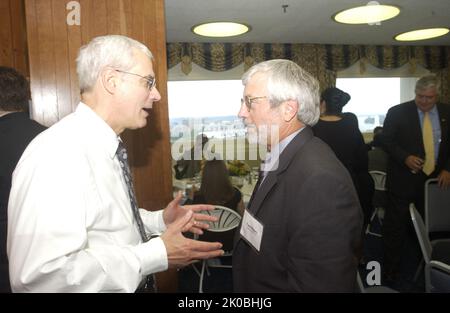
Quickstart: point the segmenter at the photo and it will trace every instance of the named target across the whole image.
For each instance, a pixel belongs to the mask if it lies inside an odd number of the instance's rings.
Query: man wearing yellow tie
[[[409,204],[413,202],[418,210],[423,214],[424,200],[424,184],[427,179],[437,177],[442,188],[450,187],[450,129],[448,124],[450,119],[450,106],[438,102],[440,85],[435,75],[427,75],[417,81],[415,91],[415,100],[400,104],[391,108],[387,113],[381,138],[382,146],[389,155],[389,163],[387,173],[387,186],[389,198],[383,228],[384,262],[383,266],[385,282],[389,285],[397,280],[402,255],[404,254],[404,248],[409,238],[408,231],[412,226],[409,216]],[[414,234],[410,237],[415,241]]]

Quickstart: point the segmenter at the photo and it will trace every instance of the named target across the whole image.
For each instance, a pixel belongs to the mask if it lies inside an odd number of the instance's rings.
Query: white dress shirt
[[[119,138],[108,124],[86,105],[80,102],[75,112],[66,117],[34,139],[24,152],[14,172],[8,208],[8,237],[7,244],[11,285],[14,292],[134,292],[145,276],[168,268],[167,252],[163,242],[159,237],[142,244],[137,225],[134,220],[127,189],[116,153]],[[162,211],[152,212],[139,209],[147,232],[163,232],[166,227],[163,220]]]

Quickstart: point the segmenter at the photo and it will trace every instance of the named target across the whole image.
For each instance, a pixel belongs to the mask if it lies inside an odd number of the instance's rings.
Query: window
[[[168,81],[168,88],[169,110],[170,121],[171,137],[172,141],[183,136],[183,132],[186,131],[187,126],[190,130],[190,137],[195,138],[198,133],[204,133],[210,138],[216,138],[220,139],[245,135],[245,128],[238,116],[243,89],[241,80],[204,80],[200,81]]]
[[[392,77],[378,77],[376,78],[338,78],[336,82],[336,87],[350,94],[351,98],[349,102],[343,109],[344,112],[352,112],[358,117],[359,127],[361,132],[371,132],[377,126],[382,126],[387,112],[389,108],[400,103],[414,99],[414,89],[417,78],[413,77],[408,78]]]

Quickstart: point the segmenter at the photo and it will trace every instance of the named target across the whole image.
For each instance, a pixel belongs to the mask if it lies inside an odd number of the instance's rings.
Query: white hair
[[[88,91],[92,89],[96,82],[102,70],[108,67],[123,71],[129,71],[136,63],[134,50],[140,50],[152,60],[152,54],[148,48],[143,44],[135,40],[125,36],[117,35],[108,35],[94,38],[88,44],[81,47],[77,59],[77,71],[79,82],[81,92]]]
[[[246,85],[252,76],[257,73],[264,73],[267,78],[267,88],[269,101],[272,107],[278,107],[283,101],[293,100],[297,101],[299,108],[297,119],[306,125],[312,126],[316,124],[320,115],[320,108],[319,83],[314,77],[295,63],[289,60],[279,59],[275,59],[259,63],[253,66],[243,75],[242,79],[243,85]]]
[[[440,84],[439,80],[436,75],[432,74],[430,74],[420,78],[416,83],[415,90],[416,94],[419,91],[423,91],[430,88],[435,88],[437,94],[440,94]]]

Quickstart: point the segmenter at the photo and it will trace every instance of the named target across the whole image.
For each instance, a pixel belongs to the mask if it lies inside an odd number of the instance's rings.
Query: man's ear
[[[101,71],[100,76],[102,85],[106,92],[110,94],[114,94],[116,91],[118,85],[119,79],[118,73],[114,70],[108,68]]]
[[[287,100],[289,101],[285,101],[283,105],[283,117],[286,122],[290,122],[293,119],[297,117],[298,110],[299,106],[298,107],[298,102],[293,100]]]

